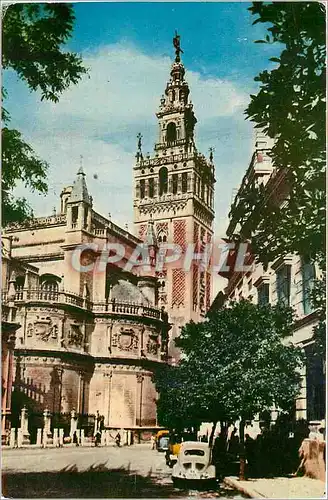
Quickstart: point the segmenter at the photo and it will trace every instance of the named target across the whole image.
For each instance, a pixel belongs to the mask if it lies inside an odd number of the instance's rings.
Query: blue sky
[[[174,54],[172,39],[176,28],[181,36],[182,56],[197,118],[196,139],[198,149],[207,154],[210,146],[214,146],[217,179],[215,203],[216,213],[215,228],[217,237],[224,236],[233,190],[237,188],[249,163],[253,145],[253,125],[244,118],[244,110],[249,100],[249,94],[256,92],[254,77],[260,71],[270,67],[269,58],[277,53],[277,47],[253,43],[265,35],[265,26],[253,25],[247,2],[115,3],[83,2],[75,4],[76,21],[73,35],[67,47],[81,54],[90,76],[65,92],[58,104],[41,101],[38,93],[31,93],[12,71],[5,72],[5,83],[9,96],[5,104],[11,114],[13,127],[17,127],[42,158],[49,162],[49,193],[46,198],[25,192],[20,186],[16,193],[26,194],[37,215],[44,215],[59,205],[58,199],[62,187],[73,182],[82,154],[89,190],[93,196],[95,209],[106,215],[111,212],[113,220],[132,229],[132,176],[137,132],[144,135],[144,151],[152,152],[157,132],[156,113],[161,95],[165,88]]]

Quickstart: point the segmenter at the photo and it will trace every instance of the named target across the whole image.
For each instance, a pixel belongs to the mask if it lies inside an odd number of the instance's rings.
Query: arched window
[[[167,193],[168,187],[168,171],[166,167],[162,167],[159,171],[159,194],[161,195]]]
[[[149,192],[148,193],[149,197],[152,198],[154,197],[154,179],[152,178],[150,178],[148,182],[148,188]]]
[[[175,194],[177,193],[178,189],[178,174],[173,174],[172,179],[172,193]]]
[[[171,102],[174,102],[175,100],[175,90],[172,90],[172,93]]]
[[[143,178],[140,182],[140,197],[141,199],[145,198],[145,181]]]
[[[183,193],[187,192],[187,174],[185,171],[182,175],[182,191]]]
[[[15,280],[15,290],[18,291],[23,289],[25,280],[25,276],[20,275],[22,276],[17,276]]]
[[[170,122],[167,127],[167,131],[166,136],[167,142],[170,143],[176,141],[177,137],[176,125],[172,122]]]
[[[42,298],[50,300],[54,299],[59,290],[59,283],[60,279],[56,276],[50,274],[46,274],[40,277],[41,282]]]

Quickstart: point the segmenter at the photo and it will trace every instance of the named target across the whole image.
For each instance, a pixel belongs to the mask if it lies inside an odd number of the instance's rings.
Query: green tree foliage
[[[311,298],[314,309],[317,310],[318,322],[314,328],[314,333],[313,337],[315,341],[316,355],[320,355],[324,361],[326,350],[326,272],[324,272],[322,279],[318,279],[315,281],[313,289],[311,293]]]
[[[303,361],[302,351],[289,341],[292,334],[294,317],[292,310],[283,306],[259,306],[246,301],[232,303],[227,307],[212,313],[206,321],[196,324],[192,322],[186,325],[176,343],[182,349],[182,357],[178,366],[157,374],[156,385],[159,392],[158,411],[159,423],[170,428],[180,428],[187,427],[186,423],[215,422],[229,422],[241,419],[241,430],[245,421],[252,418],[258,413],[271,409],[273,405],[283,410],[289,410],[300,389],[300,376],[298,370]]]
[[[285,194],[286,200],[282,208],[281,201],[268,196],[268,190],[256,185],[251,182],[231,211],[231,217],[240,223],[243,229],[243,236],[251,237],[253,251],[260,261],[265,264],[284,254],[295,252],[307,256],[323,265],[325,258],[325,14],[323,5],[318,2],[254,2],[249,10],[256,18],[253,24],[259,23],[268,23],[267,34],[264,40],[258,40],[257,43],[274,44],[282,48],[280,57],[270,59],[275,65],[274,69],[262,71],[255,79],[261,85],[258,94],[251,96],[251,101],[246,111],[247,117],[251,120],[270,137],[276,139],[271,155],[277,176],[282,175],[284,180],[278,190],[286,189]]]
[[[40,91],[41,100],[46,99],[55,102],[59,100],[60,94],[72,84],[76,84],[86,71],[82,64],[81,58],[76,54],[63,50],[63,46],[71,37],[75,18],[73,8],[71,4],[50,3],[46,4],[30,3],[10,5],[6,10],[3,21],[2,65],[4,69],[11,69],[17,72],[18,76],[25,82],[32,91]],[[23,220],[32,214],[31,210],[25,199],[15,199],[11,193],[19,180],[32,190],[43,194],[47,192],[46,178],[47,164],[36,156],[33,150],[23,139],[19,131],[9,128],[10,117],[7,111],[3,110],[3,119],[4,125],[2,133],[3,162],[2,181],[3,224],[10,222]]]

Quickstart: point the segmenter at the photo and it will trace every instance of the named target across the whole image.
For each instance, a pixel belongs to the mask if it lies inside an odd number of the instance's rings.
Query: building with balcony
[[[3,259],[2,287],[3,321],[17,323],[15,355],[13,371],[13,404],[18,412],[25,404],[30,415],[39,414],[47,407],[52,414],[65,414],[75,409],[80,415],[101,414],[106,428],[145,429],[156,428],[156,393],[152,378],[155,369],[167,360],[167,342],[169,326],[166,313],[158,305],[157,280],[152,264],[145,273],[140,266],[129,271],[125,270],[127,259],[142,241],[97,213],[87,189],[84,172],[80,168],[73,185],[62,190],[60,208],[56,214],[28,221],[24,224],[14,224],[6,228],[3,240],[8,258]],[[101,258],[104,244],[119,243],[125,250],[125,255],[119,262],[111,264]],[[151,221],[146,232],[152,238],[155,252],[156,240]],[[7,400],[11,391],[7,385]]]
[[[306,356],[306,363],[303,369],[302,386],[300,395],[296,401],[295,412],[297,419],[304,419],[310,422],[318,422],[325,418],[325,360],[314,354],[313,329],[317,322],[316,312],[312,307],[310,295],[315,278],[320,276],[320,269],[308,261],[305,256],[295,255],[284,255],[269,264],[266,270],[261,264],[254,264],[254,258],[250,253],[245,260],[245,264],[252,265],[251,269],[238,272],[233,268],[235,253],[230,251],[229,272],[221,273],[228,281],[223,294],[221,291],[213,303],[212,308],[222,307],[225,302],[231,300],[238,301],[242,299],[248,299],[255,303],[263,304],[267,303],[274,304],[281,302],[294,308],[296,312],[296,318],[293,336],[293,342],[304,349]],[[262,185],[268,197],[272,197],[279,206],[283,204],[289,191],[284,180],[284,172],[273,168],[269,154],[274,142],[259,131],[256,136],[255,149],[248,168],[234,201],[235,205],[241,202],[243,192],[252,181],[257,185]],[[245,227],[247,220],[242,226],[238,220],[232,218],[227,229],[228,238],[235,234],[245,235]]]

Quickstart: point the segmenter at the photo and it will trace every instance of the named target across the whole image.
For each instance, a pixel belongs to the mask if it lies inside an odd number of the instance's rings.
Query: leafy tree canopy
[[[19,3],[7,7],[3,21],[2,65],[4,69],[11,69],[17,72],[18,76],[25,82],[32,91],[39,91],[41,95],[41,100],[46,99],[55,102],[59,100],[60,94],[72,84],[76,84],[86,72],[81,59],[77,54],[65,51],[62,47],[71,37],[75,18],[72,5],[68,3],[63,4],[53,3],[42,4],[34,3],[26,4]],[[2,200],[3,208],[2,212],[3,224],[15,221],[19,222],[31,216],[32,212],[26,200],[22,198],[15,199],[11,192],[18,182],[22,182],[34,192],[47,193],[46,175],[48,164],[37,157],[33,150],[24,140],[20,132],[9,128],[10,116],[4,108],[2,116],[4,124],[2,135],[3,163],[2,178]],[[3,98],[7,94],[3,89]]]
[[[302,351],[289,342],[293,327],[293,314],[291,309],[281,306],[258,306],[246,301],[231,303],[229,307],[214,312],[205,322],[196,324],[192,322],[186,325],[176,343],[182,349],[182,357],[178,367],[169,367],[157,374],[156,385],[160,395],[158,403],[158,417],[161,424],[173,428],[182,428],[202,422],[232,421],[238,419],[248,419],[260,412],[271,409],[273,404],[282,409],[289,409],[299,391],[300,377],[298,371],[303,359]]]
[[[286,200],[282,207],[282,198],[268,197],[268,190],[251,182],[231,209],[231,218],[240,222],[244,237],[251,238],[253,251],[259,261],[265,264],[284,254],[296,252],[319,262],[323,269],[325,260],[325,76],[325,14],[323,5],[318,2],[254,2],[249,10],[256,18],[253,24],[259,23],[269,23],[265,39],[256,42],[267,44],[280,44],[282,48],[280,57],[270,59],[276,66],[271,70],[262,71],[255,79],[261,85],[258,94],[251,96],[251,101],[246,111],[246,116],[275,141],[271,154],[277,177],[281,174],[282,184],[277,188]]]

